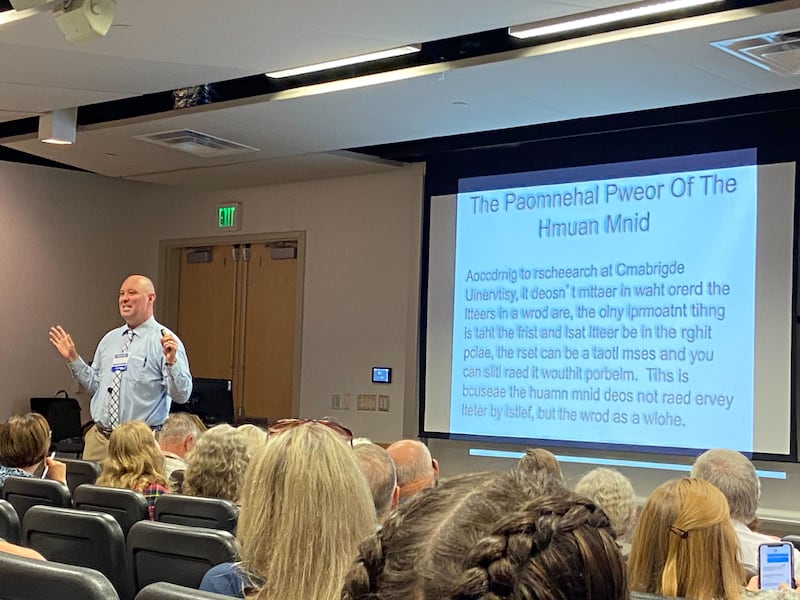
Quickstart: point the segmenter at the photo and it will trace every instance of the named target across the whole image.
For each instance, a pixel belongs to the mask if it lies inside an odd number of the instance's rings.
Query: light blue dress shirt
[[[178,345],[176,363],[171,367],[167,366],[161,344],[161,331],[164,327],[152,317],[133,330],[134,335],[128,349],[129,357],[126,370],[122,374],[120,382],[119,421],[141,420],[152,426],[161,426],[168,417],[171,402],[187,403],[192,390],[192,379],[184,345],[173,333]],[[115,354],[119,353],[126,340],[127,324],[109,332],[102,338],[97,348],[91,366],[80,357],[68,365],[73,376],[92,396],[90,407],[92,419],[106,426],[110,425],[108,408],[113,377],[111,367]]]

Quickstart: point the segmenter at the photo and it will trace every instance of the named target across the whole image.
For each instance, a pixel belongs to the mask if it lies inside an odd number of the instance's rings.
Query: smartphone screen
[[[775,590],[782,584],[793,587],[793,575],[794,571],[793,558],[793,545],[788,542],[765,543],[759,546],[759,578],[760,588]]]

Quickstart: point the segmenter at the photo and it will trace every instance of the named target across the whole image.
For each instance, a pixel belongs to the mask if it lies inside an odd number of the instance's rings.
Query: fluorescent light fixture
[[[39,123],[38,138],[41,142],[56,145],[66,145],[73,144],[76,138],[77,116],[77,108],[69,108],[67,109],[62,109],[42,114],[39,118]]]
[[[668,0],[660,2],[650,0],[641,2],[581,13],[562,18],[548,20],[509,27],[509,35],[521,39],[526,39],[603,25],[611,23],[631,20],[653,15],[661,14],[720,2],[724,0]]]
[[[333,60],[299,67],[265,73],[267,76],[273,78],[284,78],[356,64],[414,53],[420,51],[421,45],[417,44],[413,44],[351,57]]]

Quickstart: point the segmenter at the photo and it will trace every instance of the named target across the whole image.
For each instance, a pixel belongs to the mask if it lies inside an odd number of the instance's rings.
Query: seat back
[[[136,595],[135,600],[224,600],[230,600],[230,596],[226,596],[210,592],[203,591],[174,584],[165,582],[156,582],[146,586]]]
[[[8,501],[0,499],[0,537],[10,543],[19,544],[21,529],[19,519],[15,509]]]
[[[57,481],[27,477],[7,477],[4,483],[2,493],[4,499],[14,506],[21,524],[24,520],[25,514],[30,507],[37,505],[47,505],[67,508],[72,506],[72,499],[68,488],[63,484]]]
[[[127,550],[132,582],[136,592],[152,583],[162,581],[193,588],[198,588],[205,573],[212,567],[221,563],[235,561],[238,553],[238,544],[231,532],[148,521],[140,521],[132,526],[127,538]]]
[[[156,501],[154,511],[154,521],[223,530],[233,532],[236,526],[239,510],[236,504],[229,500],[212,498],[197,497],[174,494],[160,496]]]
[[[67,483],[70,493],[74,495],[75,490],[79,485],[86,484],[94,484],[101,471],[101,467],[97,462],[75,459],[59,458],[60,461],[66,464],[66,473]]]
[[[103,513],[45,506],[34,506],[29,509],[24,518],[22,532],[23,544],[38,551],[48,560],[95,569],[107,577],[117,591],[120,598],[127,599],[132,597],[127,568],[125,540],[120,525],[111,515]]]
[[[89,484],[81,484],[74,491],[74,504],[77,509],[107,513],[114,517],[120,525],[124,536],[127,536],[132,525],[137,522],[148,518],[148,504],[143,495],[133,490],[106,487]]]
[[[40,600],[44,598],[63,600],[120,600],[113,586],[104,575],[93,569],[20,557],[0,552],[0,600]]]
[[[800,550],[800,535],[794,534],[790,534],[782,537],[781,540],[792,543],[795,548],[796,549]]]

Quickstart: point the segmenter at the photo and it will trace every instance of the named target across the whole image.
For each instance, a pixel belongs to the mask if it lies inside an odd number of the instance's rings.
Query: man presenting
[[[71,336],[59,325],[50,328],[49,337],[52,344],[67,363],[73,376],[91,396],[90,412],[95,424],[86,434],[83,459],[101,462],[107,455],[108,439],[114,427],[123,421],[142,420],[156,431],[162,426],[168,415],[171,402],[186,403],[192,391],[192,379],[184,347],[180,340],[155,320],[153,313],[155,290],[151,280],[141,275],[131,275],[122,284],[119,295],[119,312],[126,324],[107,333],[98,344],[91,366],[79,356]]]

